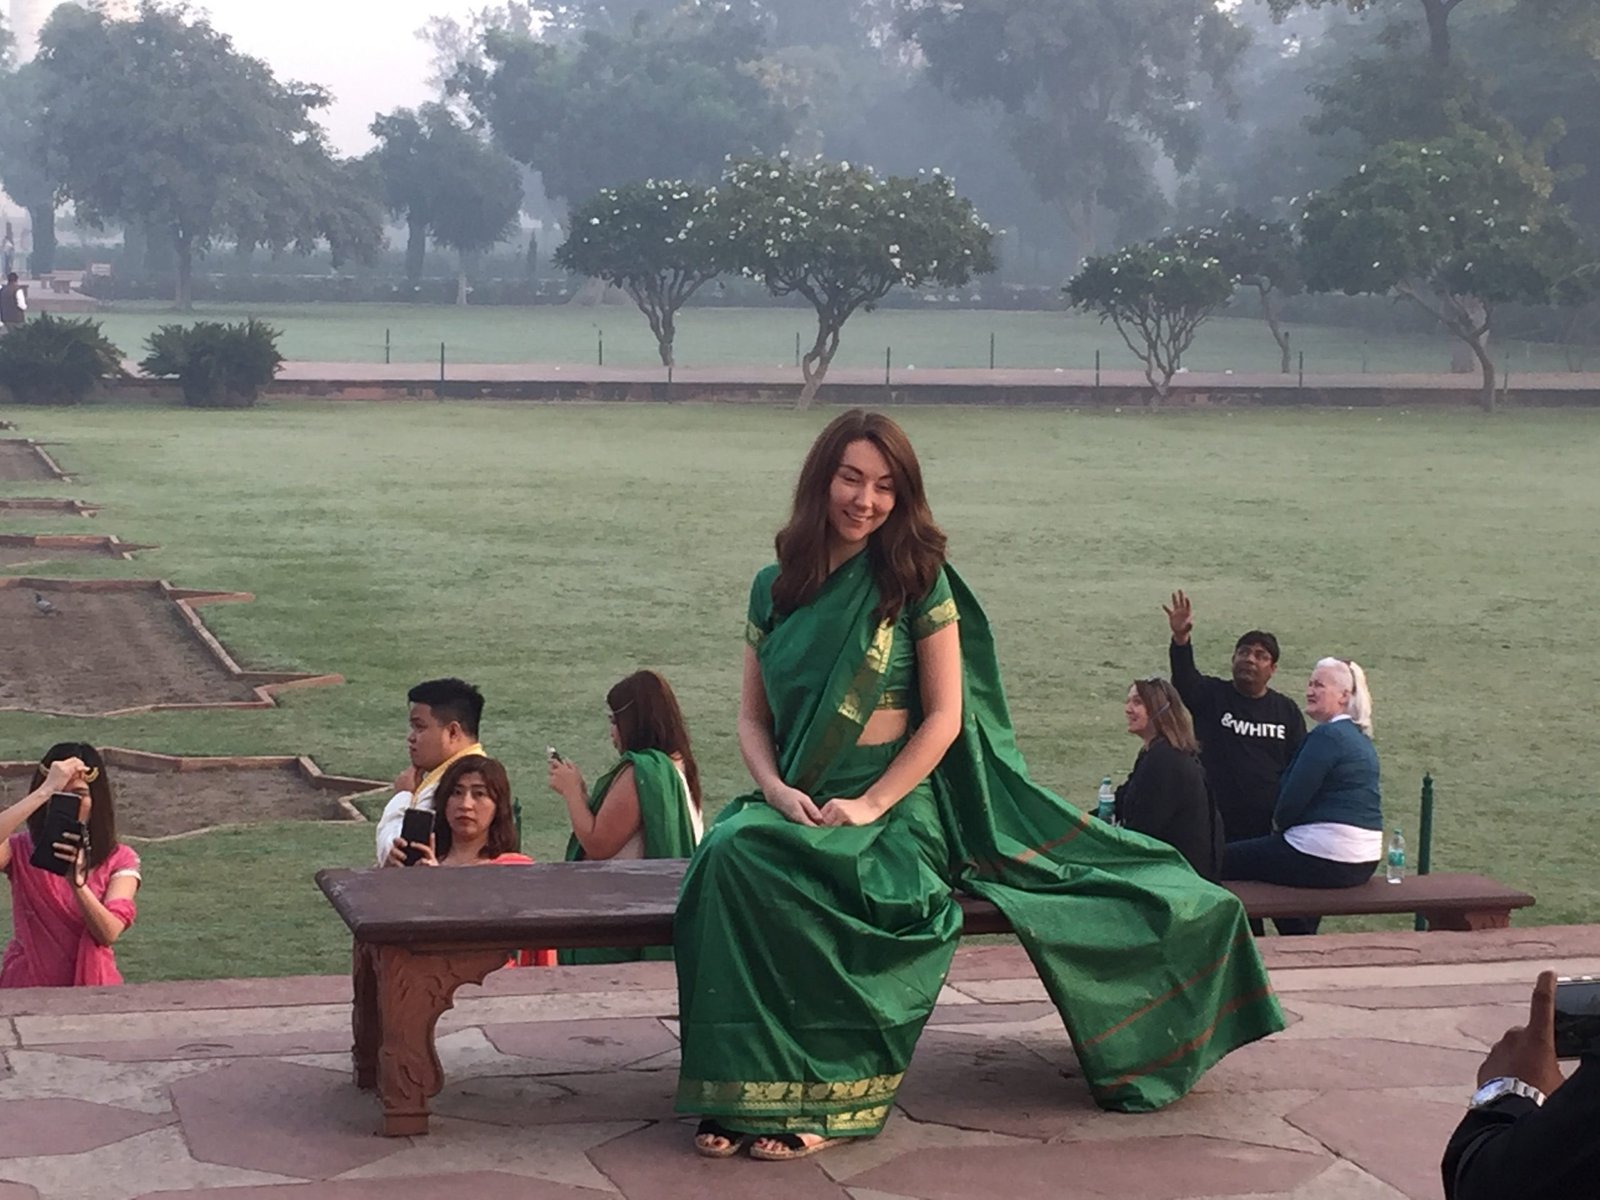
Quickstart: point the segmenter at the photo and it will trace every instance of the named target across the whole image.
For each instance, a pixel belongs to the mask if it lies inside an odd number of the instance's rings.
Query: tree
[[[1229,300],[1235,284],[1215,257],[1178,235],[1170,235],[1160,243],[1136,243],[1109,255],[1090,257],[1063,291],[1074,309],[1092,313],[1113,324],[1126,345],[1143,364],[1145,375],[1159,397],[1167,396],[1172,379],[1201,325]]]
[[[1097,219],[1103,212],[1136,213],[1141,219],[1123,225],[1156,224],[1164,203],[1155,176],[1159,150],[1183,173],[1197,160],[1200,106],[1225,98],[1219,91],[1244,41],[1240,30],[1214,0],[1013,0],[897,0],[901,31],[919,45],[934,82],[964,102],[992,100],[1004,106],[1011,144],[1041,195],[1063,206],[1081,253],[1092,253],[1101,240]]]
[[[38,127],[62,182],[62,193],[86,222],[140,224],[170,241],[177,263],[176,304],[191,307],[193,261],[218,239],[246,227],[252,236],[268,230],[276,249],[280,231],[305,227],[306,215],[281,209],[301,202],[308,191],[283,184],[305,170],[304,142],[321,138],[311,115],[329,99],[320,88],[279,83],[265,64],[235,51],[230,40],[180,4],[169,7],[146,0],[131,20],[112,20],[99,8],[58,7],[40,38]]]
[[[488,145],[443,103],[429,103],[416,110],[402,108],[376,118],[370,128],[379,143],[369,158],[380,179],[383,198],[390,211],[407,223],[406,274],[413,286],[421,278],[429,232],[441,244],[464,250],[467,256],[488,248],[511,233],[523,195],[521,172],[507,156]],[[458,271],[458,303],[465,303],[465,260]]]
[[[649,181],[601,191],[572,210],[570,235],[554,256],[559,267],[623,288],[646,317],[655,336],[663,366],[674,365],[675,314],[702,285],[730,268],[729,233],[718,204],[716,189],[680,181]]]
[[[1304,213],[1302,240],[1307,284],[1312,290],[1395,295],[1421,307],[1470,348],[1482,371],[1482,405],[1493,410],[1496,373],[1487,348],[1496,303],[1553,303],[1572,295],[1563,285],[1589,258],[1564,210],[1550,201],[1553,180],[1536,147],[1501,144],[1478,130],[1463,130],[1452,137],[1428,142],[1397,142],[1381,147],[1373,159],[1334,188],[1311,199]]]
[[[1420,5],[1429,38],[1429,55],[1433,62],[1440,65],[1448,64],[1452,56],[1451,36],[1449,22],[1451,16],[1464,0],[1407,0]],[[1281,16],[1300,6],[1316,8],[1332,4],[1342,4],[1357,13],[1379,5],[1380,0],[1266,0],[1274,15]]]
[[[1187,230],[1158,244],[1167,245],[1180,252],[1189,250],[1217,261],[1224,275],[1242,285],[1257,289],[1263,315],[1280,352],[1280,371],[1286,375],[1291,370],[1290,336],[1282,329],[1278,313],[1278,297],[1300,293],[1303,287],[1298,248],[1292,227],[1286,221],[1269,221],[1243,210],[1227,210],[1214,221]]]
[[[521,170],[510,158],[461,125],[445,110],[449,123],[438,125],[431,151],[439,170],[430,221],[433,240],[458,252],[457,305],[467,305],[469,262],[515,232],[523,197]]]
[[[763,49],[760,28],[727,5],[685,5],[657,21],[642,17],[623,30],[587,29],[568,40],[539,40],[509,28],[490,28],[484,35],[481,64],[465,63],[451,85],[468,98],[473,113],[492,130],[496,143],[518,161],[540,172],[548,195],[569,200],[645,177],[714,181],[727,156],[777,149],[790,129],[787,114],[750,68]]]
[[[744,159],[731,164],[718,190],[718,204],[730,226],[730,251],[743,274],[762,281],[774,296],[797,294],[811,302],[819,322],[815,341],[802,360],[804,384],[799,404],[808,407],[836,354],[843,325],[857,309],[870,310],[895,287],[960,286],[995,268],[991,233],[968,200],[958,196],[950,179],[937,171],[915,178],[879,177],[868,167],[815,159],[800,163],[785,155],[775,159]]]

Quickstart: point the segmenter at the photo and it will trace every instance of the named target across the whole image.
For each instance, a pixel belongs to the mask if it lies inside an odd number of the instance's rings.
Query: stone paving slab
[[[678,1048],[671,964],[505,971],[459,993],[437,1041],[445,1076],[429,1137],[377,1138],[377,1100],[349,1083],[348,978],[244,981],[0,994],[0,1200],[418,1200],[437,1197],[668,1200],[678,1197],[885,1200],[1118,1196],[1124,1200],[1440,1200],[1437,1163],[1487,1046],[1525,1011],[1525,997],[1540,968],[1576,973],[1600,966],[1600,929],[1574,927],[1475,934],[1329,935],[1264,941],[1265,956],[1295,1022],[1288,1031],[1230,1055],[1186,1099],[1150,1115],[1109,1114],[1094,1107],[1059,1019],[1018,947],[992,944],[961,949],[885,1133],[794,1164],[701,1160],[691,1149],[692,1124],[672,1112]]]

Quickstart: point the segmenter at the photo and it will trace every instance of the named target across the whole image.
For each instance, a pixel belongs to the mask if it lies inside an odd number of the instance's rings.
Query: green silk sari
[[[962,921],[951,888],[988,898],[1010,919],[1062,1017],[1095,1100],[1104,1108],[1146,1112],[1177,1100],[1226,1052],[1284,1026],[1240,904],[1229,892],[1199,879],[1175,849],[1093,820],[1030,779],[1013,735],[987,620],[973,595],[948,565],[944,570],[960,623],[964,684],[963,730],[933,775],[873,825],[819,830],[789,823],[753,793],[726,807],[690,863],[679,902],[676,933],[683,1052],[677,1106],[750,1133],[874,1134],[881,1128],[951,961]],[[895,638],[910,635],[912,621],[875,624],[876,589],[863,553],[834,572],[814,599],[755,638],[781,775],[816,800],[858,795],[892,760],[900,746],[855,745],[881,694]]]
[[[641,815],[645,858],[689,858],[695,849],[696,838],[679,772],[671,757],[658,750],[626,751],[618,762],[593,785],[588,801],[589,812],[597,814],[616,777],[626,768],[632,766]],[[558,951],[559,965],[592,965],[648,960],[671,960],[671,947],[650,947],[641,949],[621,948],[592,948]],[[569,838],[565,861],[583,861],[587,856],[575,834]]]

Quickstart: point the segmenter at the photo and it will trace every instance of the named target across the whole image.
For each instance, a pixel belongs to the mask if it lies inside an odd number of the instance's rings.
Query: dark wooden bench
[[[683,860],[501,866],[493,870],[321,870],[317,883],[353,933],[353,1068],[357,1086],[377,1089],[383,1110],[382,1133],[391,1136],[421,1135],[428,1132],[429,1100],[442,1087],[442,1072],[434,1046],[435,1026],[461,984],[480,982],[518,948],[641,947],[669,944]],[[1468,930],[1506,927],[1512,909],[1533,904],[1533,897],[1477,875],[1415,875],[1393,886],[1380,877],[1359,888],[1332,890],[1295,889],[1256,883],[1229,883],[1252,917],[1421,913],[1434,929]],[[1011,926],[992,903],[960,895],[965,934],[1007,933]]]

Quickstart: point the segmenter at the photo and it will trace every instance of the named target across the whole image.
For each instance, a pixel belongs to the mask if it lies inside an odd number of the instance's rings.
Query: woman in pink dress
[[[141,881],[139,856],[116,839],[114,802],[105,764],[96,748],[82,743],[60,743],[50,748],[36,771],[27,796],[0,812],[0,867],[11,884],[14,934],[0,963],[0,988],[48,986],[98,986],[121,984],[112,946],[136,918],[135,896]],[[54,874],[31,864],[36,839],[42,836],[47,802],[56,792],[79,796],[78,820],[88,826],[86,845],[67,840],[55,844],[56,856],[69,866],[65,875]]]

